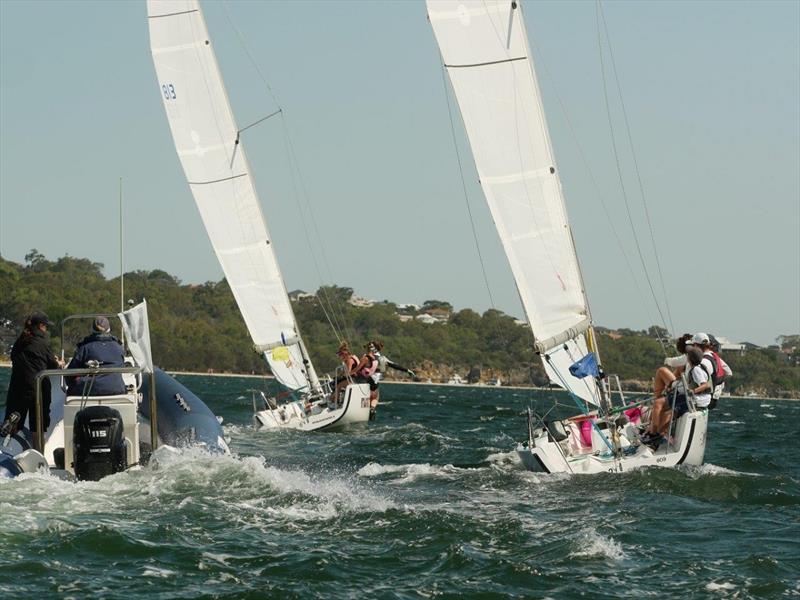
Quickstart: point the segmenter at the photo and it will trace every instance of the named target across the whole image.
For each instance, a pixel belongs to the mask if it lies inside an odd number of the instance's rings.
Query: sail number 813
[[[162,84],[161,90],[165,99],[168,100],[176,99],[176,95],[175,90],[173,84]]]

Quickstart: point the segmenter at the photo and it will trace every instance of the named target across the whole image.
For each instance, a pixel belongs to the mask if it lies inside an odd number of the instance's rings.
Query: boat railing
[[[145,370],[141,366],[125,367],[101,367],[67,369],[49,369],[38,372],[35,379],[35,401],[36,429],[34,440],[34,449],[41,453],[44,453],[44,436],[42,382],[44,378],[56,376],[60,377],[91,376],[114,374],[140,374]],[[157,418],[151,401],[151,415],[150,419],[151,433],[157,430]]]

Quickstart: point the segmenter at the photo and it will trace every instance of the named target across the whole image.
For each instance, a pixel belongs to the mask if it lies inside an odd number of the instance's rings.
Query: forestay
[[[427,0],[428,13],[463,119],[482,187],[514,276],[526,315],[535,337],[537,351],[550,356],[551,364],[544,360],[551,381],[567,387],[584,399],[596,402],[595,382],[572,378],[566,367],[586,353],[586,343],[582,336],[591,322],[567,217],[560,181],[553,154],[519,3],[511,0]]]
[[[238,141],[237,128],[199,4],[196,0],[147,0],[151,47],[161,96],[165,107],[177,152],[209,237],[254,343],[265,355],[276,378],[291,389],[300,389],[317,380],[309,361],[306,373],[295,319],[271,243],[242,145]]]

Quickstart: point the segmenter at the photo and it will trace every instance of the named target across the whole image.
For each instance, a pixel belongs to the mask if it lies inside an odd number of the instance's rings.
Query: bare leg
[[[658,398],[664,395],[665,390],[675,381],[676,377],[672,370],[666,367],[660,367],[656,372],[653,383],[654,396]]]
[[[663,418],[663,413],[667,411],[668,409],[665,397],[659,397],[654,400],[650,414],[650,423],[646,432],[655,434],[660,430]]]

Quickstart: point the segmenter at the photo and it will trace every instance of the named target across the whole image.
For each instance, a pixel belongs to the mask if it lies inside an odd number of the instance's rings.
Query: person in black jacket
[[[50,347],[47,330],[52,324],[45,313],[35,312],[26,320],[23,331],[13,345],[11,351],[12,371],[7,396],[4,420],[6,420],[15,412],[20,414],[19,425],[24,425],[26,417],[30,416],[30,431],[36,432],[35,389],[35,376],[42,370],[63,367],[64,362],[57,358]],[[43,415],[43,428],[46,432],[50,422],[50,381],[47,377],[42,383]]]
[[[94,319],[92,333],[81,341],[77,346],[76,351],[67,368],[85,368],[91,366],[89,361],[95,361],[101,367],[124,367],[124,352],[121,342],[110,333],[110,325],[107,318],[101,316]],[[71,396],[75,395],[102,396],[122,394],[126,392],[125,386],[121,374],[109,374],[105,375],[69,377],[67,394]]]

